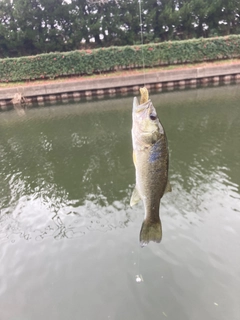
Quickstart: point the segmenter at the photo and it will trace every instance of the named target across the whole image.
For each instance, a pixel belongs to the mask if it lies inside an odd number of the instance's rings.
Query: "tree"
[[[141,42],[141,28],[140,23],[139,0],[21,0],[0,0],[0,57],[12,56],[31,55],[45,52],[74,50],[88,46],[95,47],[115,45],[132,45]],[[143,37],[143,43],[171,40],[232,34],[240,32],[240,0],[141,0],[141,14]],[[90,43],[93,38],[95,43]],[[84,39],[87,44],[82,44]]]

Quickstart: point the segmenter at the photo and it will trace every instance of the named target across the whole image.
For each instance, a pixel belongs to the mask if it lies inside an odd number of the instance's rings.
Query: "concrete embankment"
[[[35,103],[42,104],[46,102],[76,100],[97,95],[97,96],[112,95],[119,93],[133,92],[138,91],[139,87],[145,84],[149,88],[161,91],[164,88],[177,88],[194,87],[198,85],[216,84],[223,83],[229,83],[232,81],[240,81],[240,63],[222,64],[219,65],[177,69],[165,71],[161,71],[135,75],[111,77],[103,77],[101,78],[61,82],[56,81],[55,83],[17,86],[0,89],[0,107],[4,109],[13,103],[11,101],[16,93],[21,93],[31,103]]]

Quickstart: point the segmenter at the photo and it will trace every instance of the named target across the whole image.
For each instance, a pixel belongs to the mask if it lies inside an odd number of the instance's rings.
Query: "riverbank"
[[[198,85],[205,85],[212,84],[217,85],[221,83],[228,83],[240,80],[240,59],[220,61],[209,63],[203,63],[187,65],[178,65],[144,70],[133,70],[97,75],[74,78],[27,82],[25,83],[13,83],[7,84],[5,83],[0,85],[0,106],[2,110],[12,105],[11,101],[16,93],[20,93],[23,97],[27,98],[29,104],[35,103],[42,104],[46,102],[50,102],[86,99],[93,96],[101,96],[114,95],[118,93],[137,92],[141,86],[145,84],[148,88],[160,91],[165,88],[171,89],[176,88],[195,87]]]

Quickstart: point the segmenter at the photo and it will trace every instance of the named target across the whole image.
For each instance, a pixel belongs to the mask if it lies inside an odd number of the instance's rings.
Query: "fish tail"
[[[140,233],[140,243],[141,247],[144,247],[145,246],[151,241],[155,242],[160,243],[160,242],[162,238],[162,229],[160,217],[159,219],[153,222],[153,221],[146,219],[143,221],[142,226]]]

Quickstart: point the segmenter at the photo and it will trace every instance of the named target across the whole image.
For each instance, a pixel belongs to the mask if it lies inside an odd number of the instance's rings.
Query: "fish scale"
[[[165,192],[171,191],[171,187],[168,181],[168,163],[169,161],[167,139],[164,129],[158,117],[155,109],[149,97],[148,91],[145,87],[140,89],[141,97],[139,105],[137,98],[135,96],[133,103],[133,119],[132,132],[133,154],[133,159],[135,167],[136,181],[136,185],[131,198],[130,205],[132,206],[142,200],[144,205],[145,215],[140,234],[140,240],[141,246],[145,246],[151,241],[160,242],[162,238],[162,230],[160,217],[159,213],[160,201]]]

